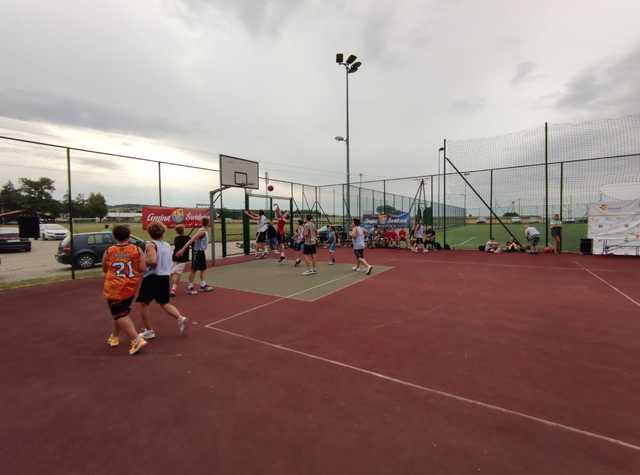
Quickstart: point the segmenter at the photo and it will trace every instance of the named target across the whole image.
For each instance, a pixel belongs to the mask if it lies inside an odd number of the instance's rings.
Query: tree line
[[[54,218],[58,217],[63,213],[67,213],[69,206],[68,194],[65,194],[63,200],[59,201],[53,197],[53,193],[56,189],[54,180],[47,177],[42,177],[38,179],[19,178],[17,187],[11,180],[5,183],[0,190],[0,213],[21,210],[35,214],[44,214]],[[71,200],[72,213],[74,217],[97,218],[101,220],[107,215],[108,211],[105,197],[100,193],[91,192],[88,197],[81,193]]]

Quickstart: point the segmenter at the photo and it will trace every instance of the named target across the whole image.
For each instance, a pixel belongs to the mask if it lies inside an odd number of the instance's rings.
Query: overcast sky
[[[353,179],[414,175],[436,171],[437,149],[445,138],[470,138],[511,132],[548,122],[567,122],[640,113],[640,2],[636,0],[524,0],[340,1],[318,0],[160,0],[58,1],[0,0],[0,132],[103,150],[148,156],[158,159],[217,166],[217,154],[223,153],[255,160],[272,176],[316,184],[344,181],[344,145],[332,139],[344,133],[344,71],[335,65],[335,52],[355,53],[364,65],[351,77],[351,146]],[[24,173],[4,163],[0,170],[4,178]],[[83,172],[109,173],[109,168],[97,163]]]

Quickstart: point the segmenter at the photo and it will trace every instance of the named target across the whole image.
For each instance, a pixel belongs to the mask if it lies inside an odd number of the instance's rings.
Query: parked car
[[[25,238],[20,238],[19,233],[19,229],[11,227],[12,228],[0,228],[0,251],[20,251],[31,252],[31,243],[29,239]]]
[[[46,240],[63,240],[68,233],[67,229],[60,225],[55,223],[40,223],[40,235],[41,239]]]
[[[511,217],[511,223],[521,223],[521,218],[518,216],[515,216]]]
[[[86,233],[81,233],[73,235],[73,256],[71,250],[71,235],[67,235],[60,244],[55,258],[60,263],[68,265],[73,265],[77,268],[84,269],[90,268],[100,263],[105,252],[108,247],[117,243],[116,242],[111,232],[88,232]],[[132,235],[129,241],[144,250],[145,248],[145,241]]]

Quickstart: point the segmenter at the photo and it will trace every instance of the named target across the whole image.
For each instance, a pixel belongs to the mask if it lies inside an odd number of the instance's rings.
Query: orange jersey
[[[107,269],[103,289],[103,294],[104,298],[112,300],[122,300],[135,296],[141,278],[140,265],[142,254],[141,250],[135,244],[111,245],[107,250],[105,260]]]

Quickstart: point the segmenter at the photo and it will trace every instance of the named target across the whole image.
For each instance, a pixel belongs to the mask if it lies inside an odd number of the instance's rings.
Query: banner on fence
[[[404,229],[404,234],[408,235],[411,224],[411,215],[407,212],[401,212],[399,213],[392,213],[386,214],[382,213],[378,214],[364,214],[362,220],[362,225],[369,233],[376,226],[384,231],[394,231],[399,232]]]
[[[149,206],[142,209],[142,222],[143,228],[145,231],[152,222],[159,222],[163,224],[168,228],[174,228],[178,225],[182,225],[187,228],[194,228],[202,226],[202,219],[209,216],[209,208],[177,208],[165,207]]]
[[[588,237],[593,239],[593,254],[610,254],[637,255],[640,247],[640,200],[624,200],[608,202],[594,203],[589,206],[588,215]]]

